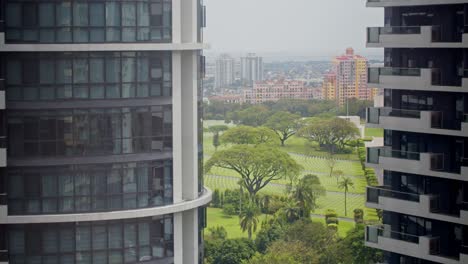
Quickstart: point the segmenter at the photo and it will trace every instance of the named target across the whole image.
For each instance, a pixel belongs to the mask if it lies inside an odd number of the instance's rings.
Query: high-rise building
[[[452,0],[368,0],[368,7],[385,7],[385,27],[368,29],[368,47],[385,48],[385,67],[369,69],[369,84],[384,90],[384,107],[368,109],[367,126],[384,128],[384,147],[368,148],[367,163],[376,169],[380,177],[380,187],[369,187],[367,191],[367,206],[383,210],[383,225],[366,227],[366,246],[384,250],[386,263],[393,264],[414,263],[425,264],[440,263],[447,264],[468,263],[468,78],[468,44],[466,40],[466,22],[468,18],[468,1]]]
[[[336,87],[336,77],[337,79],[336,73],[332,72],[324,75],[322,87],[322,98],[326,100],[336,100],[337,98]]]
[[[246,56],[247,57],[242,57],[241,60],[241,72],[240,70],[242,84],[249,87],[252,87],[255,82],[259,81],[263,81],[263,58],[255,55],[256,54],[251,53]]]
[[[359,55],[354,54],[354,50],[352,48],[348,48],[345,54],[334,58],[333,63],[333,71],[336,76],[336,88],[334,93],[336,98],[340,105],[344,105],[349,98],[357,98],[363,100],[372,100],[370,91],[367,85],[367,73],[368,63],[367,59]]]
[[[203,76],[202,31],[204,24],[204,8],[201,0],[88,1],[76,0],[33,1],[5,0],[1,2],[0,53],[0,120],[0,167],[0,263],[75,264],[139,263],[170,264],[193,264],[202,262],[203,229],[205,221],[204,206],[211,200],[211,193],[203,188],[202,172],[201,80]]]
[[[235,82],[235,60],[227,54],[223,54],[223,55],[216,59],[215,78],[215,89],[219,90],[230,86]]]

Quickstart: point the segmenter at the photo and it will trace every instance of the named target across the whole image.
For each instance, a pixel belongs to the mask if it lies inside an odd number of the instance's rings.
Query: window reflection
[[[172,5],[171,0],[110,1],[106,2],[75,0],[59,3],[48,0],[32,1],[6,0],[6,42],[13,43],[35,42],[40,43],[53,43],[120,42],[170,42],[172,37],[171,20]]]
[[[108,164],[96,166],[78,166],[46,168],[16,169],[10,169],[7,174],[8,184],[9,213],[13,215],[42,214],[80,212],[92,212],[141,208],[160,206],[172,203],[172,161],[162,161],[160,162],[149,162],[114,164]]]
[[[33,157],[66,156],[108,155],[165,151],[172,149],[172,115],[171,106],[153,106],[151,107],[125,108],[50,111],[12,111],[9,115],[8,121],[9,141],[9,149],[8,156],[13,157]]]
[[[55,224],[13,225],[8,230],[8,240],[10,259],[10,264],[26,263],[49,264],[74,264],[85,263],[89,264],[114,263],[140,263],[148,261],[152,263],[159,263],[157,259],[172,258],[174,254],[173,245],[173,219],[171,215],[148,218],[136,220],[116,221],[87,222],[72,224]],[[165,259],[164,264],[169,261]]]
[[[6,69],[7,99],[11,101],[45,101],[56,100],[122,98],[149,97],[172,96],[171,54],[166,52],[93,52],[91,53],[55,54],[48,53],[28,54],[13,54],[5,56],[4,63]]]

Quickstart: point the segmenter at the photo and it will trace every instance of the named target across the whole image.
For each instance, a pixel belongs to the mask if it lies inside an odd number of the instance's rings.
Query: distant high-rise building
[[[314,88],[305,87],[304,81],[288,80],[280,80],[278,81],[270,81],[256,82],[252,89],[244,91],[244,102],[254,104],[272,101],[277,101],[281,99],[295,99],[304,100],[313,99],[314,94],[316,93]]]
[[[215,78],[215,89],[222,89],[227,87],[231,85],[235,82],[235,61],[233,58],[226,54],[222,54],[219,58],[216,59]]]
[[[259,81],[263,81],[263,58],[255,55],[256,54],[251,53],[246,56],[241,58],[241,81],[243,85],[247,86],[252,87],[255,82]]]
[[[2,0],[0,6],[0,131],[0,264],[124,264],[197,264],[203,262],[203,230],[205,226],[205,206],[210,202],[211,192],[203,188],[202,102],[203,50],[204,5],[201,0],[147,0],[141,1],[89,0]]]
[[[366,227],[366,246],[384,250],[384,263],[393,264],[468,264],[468,69],[468,47],[466,28],[468,17],[468,0],[367,0],[367,6],[384,7],[384,27],[368,29],[367,47],[384,48],[385,67],[370,67],[369,72],[369,85],[384,90],[384,106],[367,109],[367,126],[384,129],[384,146],[367,148],[367,165],[376,169],[381,186],[367,187],[367,207],[383,210],[381,225]]]
[[[333,67],[330,73],[325,74],[323,80],[322,89],[323,99],[330,100],[336,100],[341,105],[345,105],[347,98],[355,98],[363,100],[372,100],[375,93],[367,85],[367,75],[368,63],[366,58],[354,54],[354,50],[352,48],[348,48],[345,54],[334,58],[333,62]]]
[[[322,87],[322,99],[327,100],[335,100],[337,99],[336,94],[337,96],[336,87],[336,74],[333,72],[324,75]]]

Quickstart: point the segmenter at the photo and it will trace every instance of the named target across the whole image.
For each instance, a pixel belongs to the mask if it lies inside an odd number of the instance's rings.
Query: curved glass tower
[[[211,193],[202,187],[201,80],[204,68],[202,30],[204,23],[204,8],[200,0],[3,0],[0,7],[0,178],[0,264],[98,264],[115,263],[188,264],[201,263],[205,213],[203,208],[211,199]]]

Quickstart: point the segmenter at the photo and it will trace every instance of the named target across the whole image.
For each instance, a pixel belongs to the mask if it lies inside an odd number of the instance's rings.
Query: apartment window
[[[172,203],[172,161],[167,161],[113,164],[107,164],[100,166],[77,166],[53,168],[11,169],[7,174],[8,188],[9,214],[16,215],[43,214],[54,214],[78,212],[95,212],[153,207],[166,205]]]
[[[6,42],[11,43],[22,43],[26,42],[43,43],[76,43],[129,42],[170,42],[172,37],[172,0],[112,1],[101,2],[96,0],[87,1],[79,0],[72,0],[60,3],[50,0],[36,1],[28,0],[24,1],[16,0],[6,0]]]
[[[164,263],[168,263],[174,254],[173,243],[173,219],[171,215],[147,218],[137,220],[115,221],[87,222],[76,224],[55,224],[13,225],[8,230],[8,239],[10,263],[28,263],[49,264],[53,263],[70,264],[93,263],[97,264],[106,263],[139,263],[149,261],[153,263],[158,263],[158,259],[165,259]]]
[[[91,52],[89,53],[57,54],[46,53],[32,54],[13,54],[6,57],[3,63],[6,69],[7,97],[9,101],[39,101],[105,99],[172,96],[172,70],[170,53],[164,52],[120,52],[116,53],[106,52]]]

